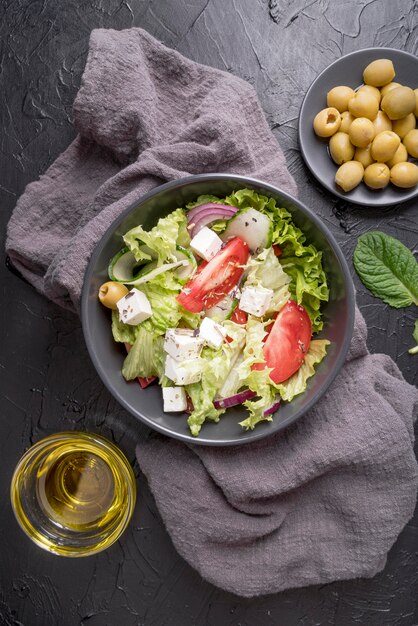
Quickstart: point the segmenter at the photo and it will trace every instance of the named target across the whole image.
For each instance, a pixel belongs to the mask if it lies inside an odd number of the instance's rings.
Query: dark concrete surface
[[[135,440],[145,431],[114,402],[98,379],[85,349],[79,319],[51,304],[2,266],[1,271],[0,375],[1,391],[0,454],[2,505],[0,511],[0,624],[6,626],[172,626],[311,626],[318,625],[411,626],[418,624],[418,516],[411,520],[392,549],[385,570],[372,580],[357,580],[291,591],[246,601],[206,584],[176,553],[163,526],[149,489],[138,469],[138,502],[131,525],[119,543],[96,557],[73,560],[55,557],[31,545],[15,523],[9,502],[9,484],[16,461],[31,444],[51,432],[70,429],[94,430],[116,441],[133,462]],[[71,109],[85,61],[89,34],[94,27],[126,28],[140,25],[168,45],[191,58],[241,76],[256,87],[271,128],[284,149],[291,172],[297,180],[301,199],[316,210],[335,234],[349,262],[358,235],[376,227],[399,238],[414,251],[418,248],[418,202],[383,209],[358,208],[333,197],[315,182],[303,164],[297,147],[297,115],[304,94],[316,74],[341,55],[367,46],[388,46],[418,53],[418,6],[416,0],[109,0],[2,0],[0,7],[0,92],[1,108],[0,195],[2,244],[8,218],[25,185],[39,176],[74,137]],[[369,326],[369,348],[392,355],[408,381],[417,384],[418,357],[408,356],[416,309],[393,310],[373,298],[354,277],[358,292],[358,301]]]

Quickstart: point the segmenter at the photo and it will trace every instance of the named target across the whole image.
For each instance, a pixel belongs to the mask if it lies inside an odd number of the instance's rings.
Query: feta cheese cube
[[[164,412],[184,412],[187,407],[187,401],[185,389],[181,387],[163,387],[162,389],[164,406],[163,408]]]
[[[193,238],[190,243],[190,248],[199,256],[208,261],[212,259],[219,251],[224,243],[216,233],[207,227],[203,227]]]
[[[239,306],[240,309],[254,316],[261,317],[268,309],[273,297],[274,293],[272,289],[262,287],[248,286],[243,288]]]
[[[136,325],[142,322],[152,316],[152,311],[150,303],[148,299],[144,293],[135,288],[133,288],[130,292],[116,303],[119,313],[119,318],[121,322],[130,325]]]
[[[199,333],[201,338],[211,347],[215,349],[219,349],[222,344],[227,333],[226,329],[218,323],[213,321],[211,318],[205,317],[202,322],[200,326]]]
[[[171,357],[177,360],[185,360],[198,358],[202,349],[204,343],[200,336],[196,336],[193,330],[189,329],[167,329],[165,336],[164,349]]]
[[[201,381],[201,366],[200,359],[196,359],[180,362],[174,359],[169,355],[167,355],[165,363],[165,375],[177,385],[186,385]]]

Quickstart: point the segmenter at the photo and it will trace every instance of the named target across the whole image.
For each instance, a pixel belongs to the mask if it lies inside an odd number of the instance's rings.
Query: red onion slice
[[[232,396],[226,398],[214,400],[213,403],[216,409],[224,409],[241,404],[247,400],[251,399],[257,395],[256,392],[252,391],[248,389]]]
[[[214,203],[207,203],[196,206],[187,213],[187,218],[189,222],[194,221],[196,216],[202,212],[204,213],[212,211],[212,210],[221,209],[228,213],[232,215],[238,211],[237,207],[222,204]]]
[[[209,214],[199,216],[190,224],[191,230],[190,234],[193,237],[203,228],[218,220],[225,219],[229,219],[234,214],[226,214],[224,210],[214,211]]]
[[[275,413],[279,407],[281,402],[281,401],[280,397],[279,399],[274,401],[272,405],[266,409],[265,410],[263,413],[263,416],[267,416],[271,415]]]

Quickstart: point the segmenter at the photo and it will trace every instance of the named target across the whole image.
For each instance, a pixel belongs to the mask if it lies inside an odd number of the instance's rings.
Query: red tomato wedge
[[[282,256],[282,251],[281,247],[277,244],[273,244],[273,248],[274,254],[278,257]]]
[[[156,376],[152,376],[150,377],[145,377],[147,378],[142,377],[138,377],[138,381],[142,389],[144,389],[146,388],[156,380],[157,380],[157,377]]]
[[[247,313],[243,311],[237,306],[234,310],[230,318],[230,321],[240,325],[245,325],[247,322],[247,317],[248,319]],[[230,344],[233,340],[231,337],[227,335],[225,340]]]
[[[230,321],[240,325],[245,325],[247,322],[247,313],[243,311],[237,306],[234,310],[230,318]]]
[[[263,351],[265,358],[265,364],[254,364],[253,369],[262,369],[266,366],[272,369],[269,377],[276,383],[280,383],[286,380],[298,370],[303,362],[311,341],[312,331],[311,321],[305,309],[292,300],[288,300],[285,306],[279,311],[270,332],[265,341]]]
[[[199,312],[214,306],[223,299],[226,294],[230,292],[238,282],[243,272],[243,266],[247,263],[249,252],[247,243],[238,237],[233,237],[209,262],[200,264],[195,274],[186,284],[177,298],[178,302],[186,309],[192,312]]]

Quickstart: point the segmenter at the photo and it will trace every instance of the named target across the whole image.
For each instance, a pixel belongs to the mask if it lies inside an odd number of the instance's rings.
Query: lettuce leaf
[[[277,394],[274,383],[270,379],[271,368],[265,368],[261,370],[253,370],[252,365],[256,363],[264,363],[263,348],[263,340],[266,335],[265,324],[250,315],[247,322],[247,333],[246,344],[244,348],[244,361],[237,367],[239,375],[242,380],[242,385],[257,393],[258,398],[254,400],[247,400],[244,404],[249,412],[249,416],[239,424],[247,430],[252,429],[261,421],[272,421],[272,416],[263,416],[264,410],[271,406]]]
[[[327,339],[319,339],[317,340],[312,340],[307,354],[302,365],[296,373],[287,380],[277,385],[277,388],[283,400],[290,401],[297,395],[304,392],[307,386],[307,382],[310,377],[314,375],[315,371],[315,365],[320,363],[325,356],[327,347],[330,343]]]
[[[286,257],[283,261],[285,271],[290,276],[292,280],[289,287],[293,297],[298,303],[302,303],[311,319],[313,327],[313,332],[317,332],[323,328],[320,309],[321,302],[326,302],[329,298],[329,290],[327,284],[327,280],[322,265],[322,253],[316,250],[313,245],[305,246],[305,252],[303,256]]]
[[[289,289],[291,294],[297,302],[305,307],[311,319],[314,333],[320,331],[323,326],[320,308],[321,302],[328,301],[329,294],[326,276],[322,266],[322,255],[313,244],[306,244],[306,235],[293,223],[291,213],[285,208],[278,207],[276,201],[251,189],[240,189],[221,201],[221,202],[241,208],[252,207],[266,214],[271,220],[273,224],[273,244],[278,244],[282,250],[280,262],[284,270],[290,277]]]
[[[194,408],[188,419],[188,424],[192,435],[197,436],[206,419],[218,422],[221,414],[225,412],[225,409],[218,410],[214,407],[213,402],[219,389],[220,389],[229,373],[237,354],[242,348],[245,338],[245,328],[229,321],[224,323],[229,335],[232,339],[231,343],[225,342],[218,351],[206,346],[202,351],[200,365],[202,373],[201,382],[184,386],[192,401]]]
[[[165,354],[163,346],[164,342],[163,337],[154,335],[139,324],[136,338],[131,349],[125,359],[122,369],[122,374],[126,380],[133,380],[139,376],[144,377],[157,376],[162,377],[164,373],[164,364]]]
[[[190,237],[187,230],[187,219],[184,209],[177,209],[164,218],[160,218],[155,227],[148,231],[144,230],[141,226],[136,226],[125,234],[123,238],[125,243],[133,253],[137,261],[147,260],[151,260],[151,256],[140,250],[141,245],[145,244],[156,253],[158,266],[168,261],[176,261],[174,254],[176,249],[176,245],[187,247],[190,242]]]
[[[223,200],[216,196],[208,194],[202,194],[194,201],[187,204],[186,207],[187,210],[190,210],[200,205],[210,203],[219,203],[223,204],[224,202]]]
[[[119,312],[116,310],[112,310],[112,332],[115,343],[116,342],[132,344],[135,342],[137,336],[138,330],[137,332],[138,326],[133,326],[125,324],[119,320]]]
[[[156,281],[151,281],[140,286],[139,288],[147,297],[150,303],[152,311],[152,316],[139,325],[143,327],[157,335],[164,335],[167,328],[174,328],[180,325],[192,328],[197,328],[201,320],[199,313],[193,313],[185,309],[178,303],[177,299],[178,291],[171,290],[167,289]]]
[[[246,267],[246,275],[245,286],[252,285],[256,287],[259,286],[274,290],[273,298],[269,308],[266,312],[267,315],[280,310],[291,296],[289,289],[290,277],[286,274],[281,265],[272,248],[272,247],[264,249],[256,258],[250,259]]]
[[[217,220],[210,225],[211,230],[212,230],[219,235],[220,234],[225,230],[227,224],[227,220],[223,219],[224,220]]]

